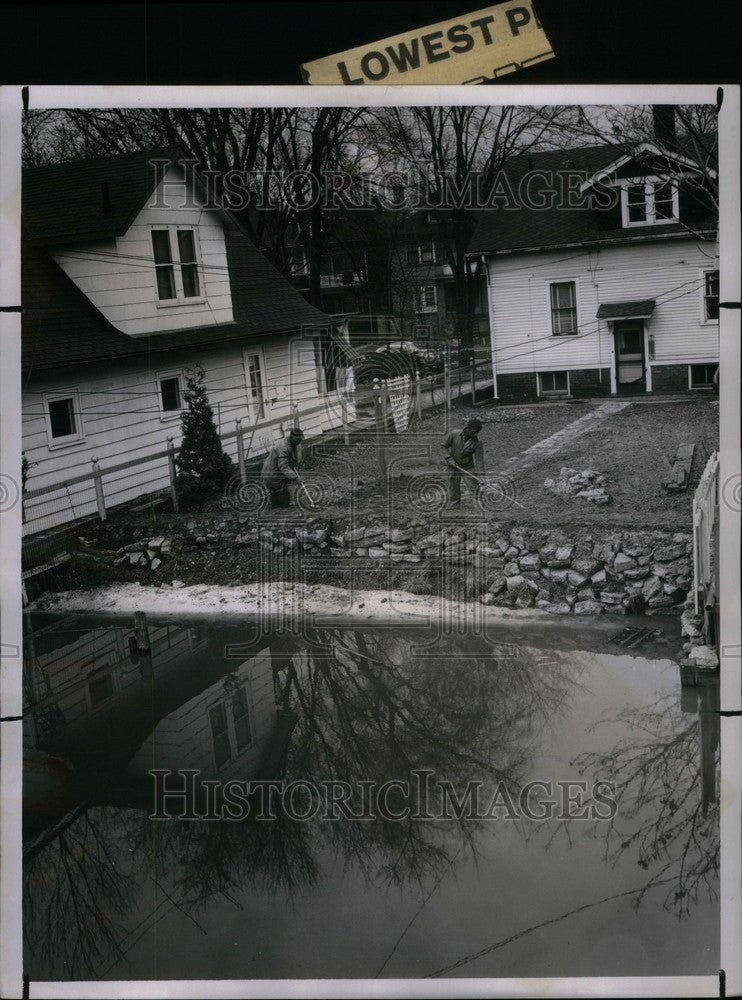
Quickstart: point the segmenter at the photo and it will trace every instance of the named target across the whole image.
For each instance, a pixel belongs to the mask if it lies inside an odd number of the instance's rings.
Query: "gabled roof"
[[[185,156],[178,147],[171,147],[89,160],[73,161],[34,168],[23,172],[22,205],[24,231],[29,242],[49,246],[115,238],[125,233],[155,188],[158,176],[151,160],[162,159],[176,162]]]
[[[674,152],[664,148],[653,142],[643,142],[630,151],[621,153],[609,164],[595,172],[584,181],[580,188],[581,192],[608,178],[612,174],[626,164],[641,155],[650,154],[658,158],[677,163],[693,171],[699,171],[698,164],[681,152]],[[708,167],[710,176],[715,177],[716,171]]]
[[[38,233],[52,231],[52,222],[46,223],[33,200],[34,191],[41,191],[40,202],[49,210],[49,168],[40,168],[46,175],[43,185],[33,181],[34,170],[24,172],[25,199],[22,220],[22,296],[23,372],[47,372],[63,366],[145,356],[162,351],[204,348],[233,341],[248,342],[271,334],[290,334],[306,326],[330,326],[331,320],[307,302],[253,245],[230,213],[223,212],[225,237],[234,322],[135,337],[116,329],[55,262],[47,249],[38,245]],[[62,203],[61,188],[54,209],[54,243],[70,245],[87,238],[89,222],[78,225],[71,220],[66,231],[61,222],[72,218],[72,206]],[[132,171],[127,210],[131,215],[122,231],[129,225],[150,193],[141,185],[141,164],[159,153],[124,157]],[[73,205],[86,201],[71,183],[72,167],[83,167],[79,183],[99,190],[98,177],[92,167],[102,162],[104,175],[111,176],[109,160],[64,165],[65,191],[70,191]],[[120,166],[116,174],[123,183],[128,171]]]
[[[468,247],[468,253],[487,253],[529,252],[564,246],[596,245],[688,236],[688,231],[680,224],[633,226],[629,229],[622,227],[619,219],[611,220],[610,213],[596,209],[564,207],[556,204],[552,207],[537,210],[527,207],[512,209],[493,208],[478,210],[478,224]],[[517,196],[518,186],[528,172],[535,171],[582,171],[587,178],[604,176],[609,169],[614,169],[620,153],[616,146],[610,144],[529,153],[508,160],[505,170],[510,186]],[[718,221],[709,215],[706,219],[694,221],[695,232],[713,232]],[[538,191],[540,186],[535,184],[534,191]]]

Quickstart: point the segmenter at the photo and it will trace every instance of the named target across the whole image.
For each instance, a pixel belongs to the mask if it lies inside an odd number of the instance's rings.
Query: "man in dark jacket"
[[[462,469],[470,473],[482,475],[484,471],[484,459],[483,446],[477,437],[482,428],[482,422],[475,418],[471,418],[461,431],[450,431],[443,440],[444,460],[449,468],[449,495],[451,506],[461,505],[461,491]],[[465,477],[472,486],[476,485],[472,479]]]
[[[268,490],[273,507],[288,507],[290,503],[289,482],[299,480],[296,470],[298,463],[298,447],[304,436],[302,431],[298,429],[292,429],[287,437],[283,438],[271,448],[263,464],[261,471],[261,476]]]

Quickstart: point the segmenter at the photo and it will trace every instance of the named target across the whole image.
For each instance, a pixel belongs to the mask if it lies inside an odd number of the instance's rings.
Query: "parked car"
[[[410,362],[421,375],[427,375],[443,371],[444,365],[444,353],[442,349],[436,350],[422,346],[411,341],[397,341],[376,349],[377,354],[400,352],[406,352],[410,357]]]

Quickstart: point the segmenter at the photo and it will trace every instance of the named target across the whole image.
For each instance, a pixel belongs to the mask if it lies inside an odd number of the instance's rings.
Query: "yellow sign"
[[[301,65],[304,82],[312,85],[411,84],[459,84],[484,82],[554,57],[554,53],[529,0],[515,0],[479,10],[463,16],[361,46]]]

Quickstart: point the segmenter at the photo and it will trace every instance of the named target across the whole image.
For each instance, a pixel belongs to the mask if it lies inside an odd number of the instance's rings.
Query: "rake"
[[[454,468],[476,482],[481,489],[484,489],[486,485],[480,478],[467,471],[467,470],[455,463],[454,464]],[[524,505],[518,501],[513,497],[509,497],[507,498],[521,508],[526,509]]]

